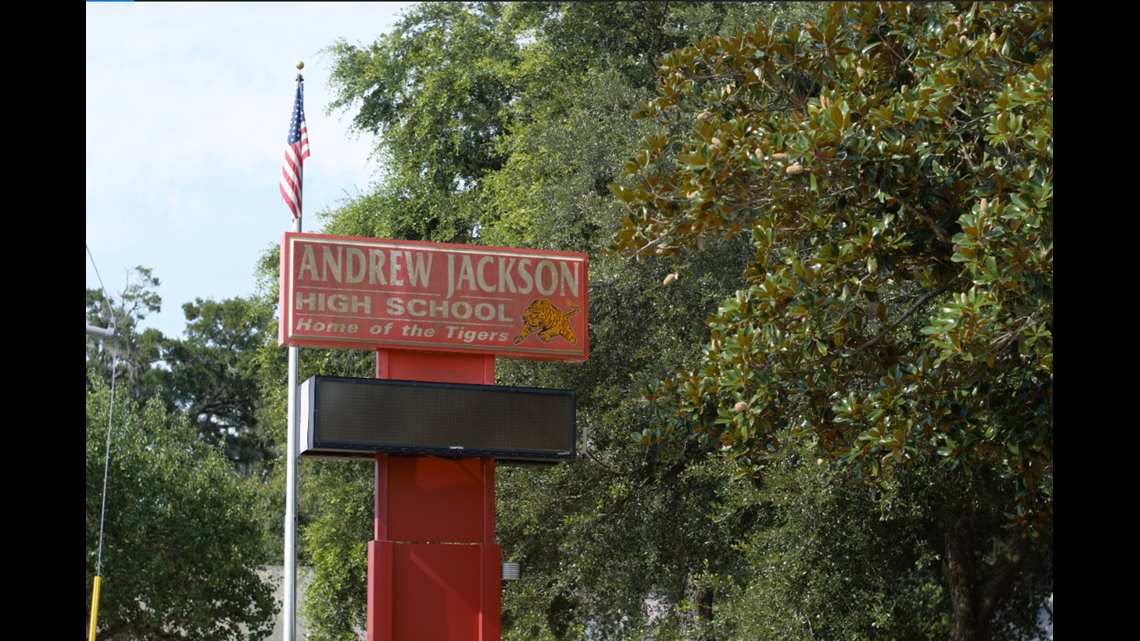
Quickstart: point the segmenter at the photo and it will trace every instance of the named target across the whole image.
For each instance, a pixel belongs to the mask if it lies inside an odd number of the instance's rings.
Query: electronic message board
[[[468,456],[494,456],[500,463],[553,465],[576,458],[575,395],[571,390],[435,383],[413,381],[314,376],[299,387],[300,428],[297,455],[303,458],[372,459],[375,452],[453,457]]]
[[[587,262],[586,254],[348,237],[288,232],[282,238],[278,345],[355,349],[383,348],[458,353],[478,353],[509,357],[583,362],[588,357]]]

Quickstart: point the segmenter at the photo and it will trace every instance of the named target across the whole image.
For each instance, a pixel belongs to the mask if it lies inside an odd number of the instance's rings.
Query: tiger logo
[[[569,300],[565,302],[575,310],[567,315],[549,301],[542,299],[537,299],[527,306],[522,316],[523,326],[519,333],[513,340],[513,344],[518,344],[531,334],[537,331],[539,337],[544,343],[548,343],[555,336],[559,335],[572,344],[576,344],[576,338],[568,319],[580,312],[580,308]]]

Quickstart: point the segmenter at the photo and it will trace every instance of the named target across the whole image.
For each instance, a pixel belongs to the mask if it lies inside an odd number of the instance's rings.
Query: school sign
[[[585,254],[348,237],[288,232],[282,237],[278,345],[350,349],[389,349],[479,353],[508,357],[582,362],[588,357],[587,258]]]

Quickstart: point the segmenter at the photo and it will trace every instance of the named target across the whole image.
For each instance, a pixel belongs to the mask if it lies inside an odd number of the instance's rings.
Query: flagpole
[[[287,488],[285,526],[285,628],[284,641],[295,641],[296,601],[296,463],[297,439],[297,402],[296,393],[298,381],[298,346],[289,346],[288,394],[287,477]],[[294,220],[293,232],[301,232],[301,221],[299,217]]]
[[[285,524],[285,626],[284,641],[295,641],[296,599],[296,482],[297,477],[296,464],[297,440],[297,397],[299,348],[294,345],[288,347],[289,366],[288,379],[287,490]],[[292,231],[301,232],[301,219],[299,215],[293,222]]]
[[[287,480],[287,488],[284,542],[285,549],[284,588],[284,641],[295,641],[296,635],[296,486],[297,475],[296,466],[297,442],[297,398],[299,347],[292,345],[288,347],[289,367],[288,371]],[[303,162],[298,162],[296,167],[297,185],[297,206],[292,225],[292,232],[302,232]],[[296,79],[298,86],[298,99],[303,105],[303,76],[299,73]],[[303,62],[297,62],[297,69],[303,68]]]

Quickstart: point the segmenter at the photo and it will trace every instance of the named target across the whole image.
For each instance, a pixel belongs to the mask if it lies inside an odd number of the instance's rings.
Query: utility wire
[[[104,526],[111,434],[115,396],[115,387],[117,364],[117,340],[115,340],[113,346],[113,356],[111,372],[111,400],[109,408],[102,495],[96,573],[96,585],[94,589],[90,627],[89,640],[94,638],[98,608],[98,597],[101,574],[101,566],[104,531]],[[103,296],[103,305],[109,305],[110,301],[89,246],[85,245],[88,254],[99,281]],[[117,327],[112,306],[109,316],[109,320],[113,336],[117,338],[116,331]]]

